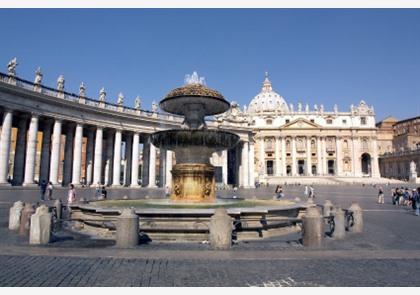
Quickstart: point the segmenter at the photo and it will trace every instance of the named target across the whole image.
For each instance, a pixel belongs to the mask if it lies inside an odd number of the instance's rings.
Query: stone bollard
[[[308,207],[306,213],[303,218],[303,233],[302,242],[305,247],[322,247],[322,242],[324,235],[324,227],[323,216],[322,216],[319,208],[315,207]]]
[[[56,228],[59,229],[61,228],[61,221],[63,214],[63,208],[62,203],[60,199],[58,199],[54,202],[54,206],[56,210]]]
[[[326,200],[323,205],[323,214],[324,218],[326,216],[330,216],[330,213],[331,215],[333,209],[333,205],[331,201],[330,200]]]
[[[50,240],[51,230],[51,221],[52,215],[49,211],[49,209],[46,205],[42,205],[37,208],[35,214],[32,215],[31,218],[30,230],[29,243],[33,245],[41,245],[48,244]]]
[[[14,205],[10,208],[9,213],[9,230],[18,230],[20,226],[20,222],[24,204],[22,201],[18,201],[14,203]]]
[[[332,235],[333,238],[336,239],[343,239],[345,236],[345,212],[340,208],[342,207],[338,207],[335,209],[334,220],[335,225],[334,227],[334,231]]]
[[[214,214],[211,218],[209,226],[210,233],[209,234],[209,239],[211,247],[216,250],[223,250],[230,249],[232,244],[232,235],[233,225],[232,218],[228,214],[226,208],[216,208]]]
[[[26,203],[22,212],[21,217],[20,225],[19,230],[19,234],[22,235],[29,235],[31,217],[35,212],[35,210],[33,205],[34,204]]]
[[[139,217],[135,213],[134,208],[126,208],[122,210],[122,214],[118,217],[116,229],[116,246],[120,248],[131,248],[137,246],[139,241]]]
[[[362,233],[363,231],[363,222],[362,209],[358,203],[357,202],[353,202],[348,210],[352,212],[353,212],[354,223],[352,227],[350,227],[350,231],[354,233]]]

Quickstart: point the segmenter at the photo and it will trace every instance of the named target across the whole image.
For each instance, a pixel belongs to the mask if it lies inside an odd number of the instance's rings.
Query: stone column
[[[35,172],[36,153],[37,143],[38,124],[39,118],[37,114],[33,114],[31,118],[28,133],[28,137],[26,149],[25,170],[24,181],[23,186],[34,186],[36,185],[34,180]]]
[[[307,166],[306,171],[307,169],[306,174],[308,176],[312,176],[312,160],[311,143],[311,139],[308,135],[307,137],[306,146],[306,158],[307,158],[306,162]]]
[[[59,184],[58,183],[58,176],[60,161],[60,150],[61,140],[62,124],[61,120],[55,120],[53,129],[52,142],[51,150],[50,165],[50,181],[55,185]]]
[[[4,112],[0,140],[0,185],[7,185],[8,183],[9,162],[10,150],[11,142],[12,120],[12,111],[7,109]]]
[[[86,185],[90,185],[92,183],[93,175],[93,162],[94,142],[94,132],[92,129],[88,129],[87,139],[86,158]]]
[[[340,176],[342,173],[342,159],[341,142],[341,138],[337,137],[336,138],[336,166],[337,170],[336,172],[336,176]]]
[[[155,188],[156,186],[156,148],[151,142],[150,145],[149,164],[149,183],[148,187],[151,188]]]
[[[139,171],[138,167],[139,151],[139,135],[138,133],[134,133],[133,138],[132,148],[132,152],[131,177],[131,187],[137,187],[139,186],[138,181]]]
[[[286,163],[286,139],[287,138],[283,137],[281,139],[281,158],[282,172],[282,176],[287,176]]]
[[[125,160],[126,158],[125,165],[125,180],[124,184],[125,186],[129,186],[131,183],[132,162],[132,156],[133,140],[133,136],[130,132],[130,134],[127,134],[126,138],[125,153]]]
[[[50,161],[51,149],[51,133],[52,121],[47,119],[44,123],[41,152],[40,176],[40,181],[44,180],[47,181],[49,180]]]
[[[23,182],[24,171],[25,161],[26,143],[27,133],[27,120],[26,116],[21,116],[19,119],[18,129],[16,141],[16,145],[14,158],[13,181],[14,185],[21,185]]]
[[[94,159],[94,164],[93,169],[94,167],[93,176],[93,184],[95,185],[99,183],[101,183],[101,179],[102,175],[101,176],[102,168],[102,159],[103,139],[103,128],[98,126],[96,130],[95,146]]]
[[[280,176],[281,174],[281,169],[280,152],[280,144],[281,144],[278,136],[275,136],[275,165],[276,167],[275,172],[275,176]]]
[[[106,154],[104,178],[105,182],[103,183],[109,187],[112,183],[113,169],[113,165],[114,145],[114,132],[110,129],[107,134],[106,141]]]
[[[63,185],[67,185],[72,182],[71,181],[72,174],[73,160],[73,151],[74,133],[75,129],[73,124],[69,124],[67,128],[65,143],[64,165],[63,174]]]
[[[222,180],[224,185],[227,185],[228,183],[228,152],[227,150],[223,150],[222,153]]]
[[[149,182],[149,176],[150,150],[150,143],[146,141],[143,145],[142,158],[143,158],[142,169],[142,186],[148,186]]]
[[[170,187],[171,187],[172,183],[172,174],[171,172],[173,164],[173,151],[167,150],[166,155],[166,174],[165,172],[166,177],[165,184]]]
[[[260,152],[259,161],[260,168],[259,175],[260,173],[263,177],[264,176],[268,173],[266,173],[265,155],[264,138],[265,137],[260,137],[259,142],[259,154]]]
[[[249,177],[249,187],[255,188],[255,176],[254,171],[255,173],[255,167],[254,163],[255,159],[254,160],[255,154],[254,142],[250,141],[249,144],[249,173],[248,171]]]
[[[160,154],[159,169],[159,186],[161,187],[165,187],[166,182],[166,162],[167,150],[160,148],[159,151],[160,151],[159,156]]]
[[[322,139],[321,145],[322,143],[322,151],[321,151],[323,159],[323,165],[322,163],[323,170],[323,174],[326,175],[328,174],[327,156],[326,147],[326,139],[324,136]]]
[[[248,156],[249,152],[248,147],[248,142],[246,141],[244,141],[242,146],[241,155],[241,162],[242,172],[241,176],[242,180],[242,185],[244,188],[248,188],[249,186],[249,167]]]
[[[296,176],[297,175],[297,171],[296,154],[296,143],[294,135],[292,138],[292,149],[291,153],[292,161],[292,176]]]
[[[121,168],[121,147],[122,135],[121,130],[116,130],[115,134],[114,149],[113,173],[113,179],[112,186],[121,186],[120,180]]]
[[[81,174],[82,155],[83,133],[83,125],[81,124],[77,124],[76,129],[74,147],[74,153],[73,151],[74,156],[72,176],[72,183],[75,185],[81,185],[81,180],[80,182]]]
[[[317,175],[323,175],[322,168],[323,170],[322,165],[321,142],[321,138],[319,137],[317,137]]]
[[[378,139],[374,138],[372,140],[372,147],[373,149],[372,154],[373,154],[371,166],[372,166],[372,177],[380,177],[379,165],[378,152],[377,140]]]
[[[357,176],[356,169],[356,144],[355,140],[356,141],[355,137],[352,137],[352,174],[353,176]]]

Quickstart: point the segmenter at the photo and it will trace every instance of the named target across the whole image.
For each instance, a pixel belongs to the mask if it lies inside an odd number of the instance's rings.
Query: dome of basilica
[[[271,83],[268,78],[267,72],[266,75],[261,92],[256,96],[254,98],[250,103],[248,109],[249,113],[266,112],[275,111],[275,110],[287,112],[289,109],[287,104],[282,96],[277,93],[273,91]]]

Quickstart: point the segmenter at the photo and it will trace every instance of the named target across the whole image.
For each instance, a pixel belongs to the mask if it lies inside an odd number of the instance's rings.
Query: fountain
[[[174,151],[176,160],[176,164],[171,171],[173,180],[172,187],[171,200],[176,202],[197,203],[212,203],[216,202],[215,193],[214,167],[210,164],[209,160],[213,152],[229,149],[237,144],[239,140],[239,136],[230,132],[208,129],[205,120],[205,116],[216,115],[227,111],[231,106],[219,92],[205,86],[204,79],[195,72],[191,75],[187,75],[185,80],[186,84],[169,92],[160,103],[160,108],[166,112],[184,116],[185,118],[181,128],[157,132],[151,135],[151,142],[157,147]]]

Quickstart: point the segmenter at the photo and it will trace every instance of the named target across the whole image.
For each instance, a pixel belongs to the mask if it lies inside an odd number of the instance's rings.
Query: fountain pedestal
[[[189,163],[185,163],[183,164],[177,164],[173,166],[172,173],[172,177],[173,179],[171,200],[180,202],[199,203],[208,202],[210,203],[215,201],[215,179],[214,175],[215,169],[211,164]]]

